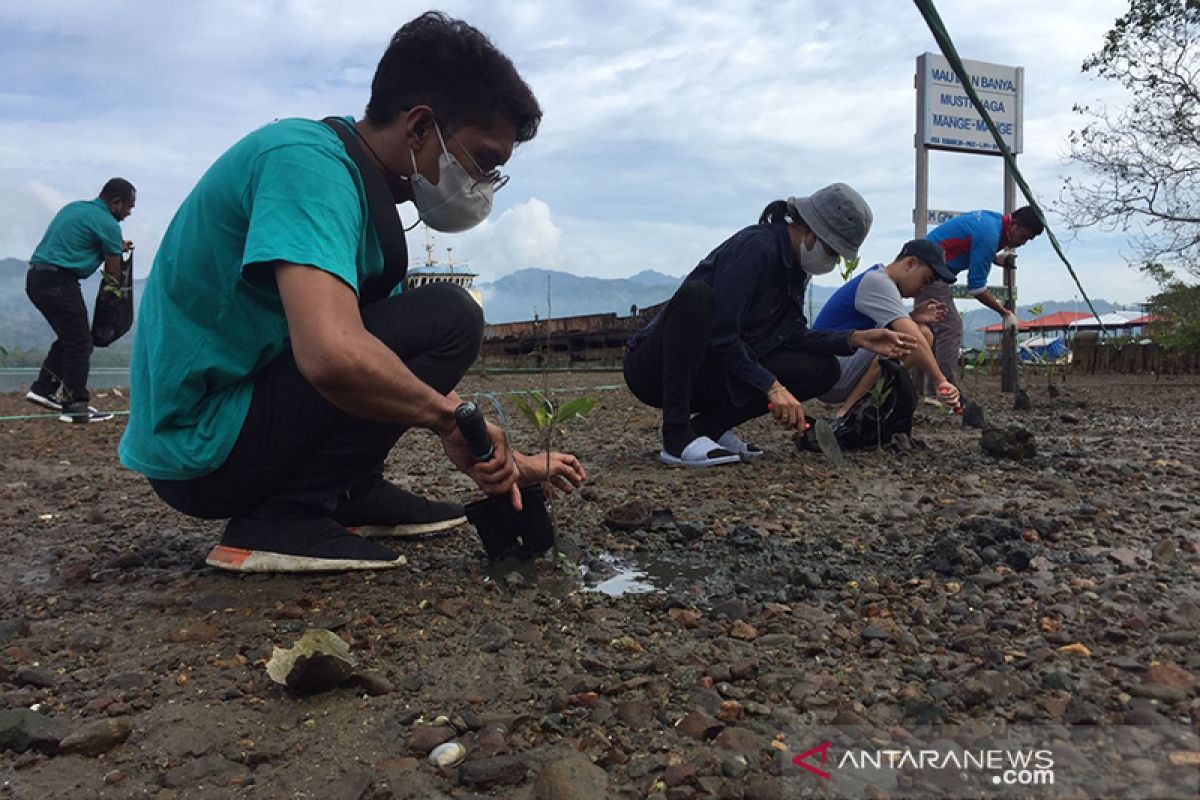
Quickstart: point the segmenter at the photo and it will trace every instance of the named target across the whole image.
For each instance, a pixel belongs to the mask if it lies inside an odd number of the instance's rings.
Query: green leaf
[[[576,419],[584,419],[597,403],[596,398],[582,397],[566,401],[559,406],[554,415],[554,422],[563,423]]]
[[[541,426],[539,422],[537,414],[527,401],[521,397],[517,397],[515,401],[518,408],[521,412],[532,425],[539,430],[541,430]]]

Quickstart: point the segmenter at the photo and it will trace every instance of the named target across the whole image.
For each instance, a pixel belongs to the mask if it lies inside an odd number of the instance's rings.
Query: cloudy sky
[[[914,5],[903,0],[849,0],[845,3],[654,0],[571,2],[455,2],[439,7],[480,27],[515,63],[542,103],[546,116],[537,139],[518,150],[490,221],[467,234],[438,237],[487,281],[528,266],[586,275],[621,278],[647,268],[680,276],[731,233],[753,222],[765,203],[841,180],[859,188],[875,210],[875,225],[864,249],[865,261],[887,260],[912,233],[915,57],[937,48]],[[139,272],[146,269],[174,211],[207,165],[243,134],[277,117],[362,113],[375,65],[394,29],[430,6],[394,0],[188,0],[43,0],[0,4],[0,257],[28,258],[54,212],[68,200],[92,197],[108,176],[126,176],[139,188],[138,207],[123,229],[138,244]],[[963,57],[1026,68],[1025,151],[1018,161],[1041,202],[1058,198],[1067,132],[1078,123],[1073,104],[1121,101],[1113,87],[1080,74],[1080,65],[1125,6],[1117,0],[975,0],[942,4],[941,14]],[[999,208],[1002,202],[1002,163],[995,157],[933,153],[929,206],[950,209]],[[1124,239],[1094,230],[1072,237],[1059,231],[1090,295],[1124,303],[1142,300],[1150,287],[1123,261]],[[1022,302],[1072,298],[1077,292],[1043,236],[1022,250],[1019,274]]]

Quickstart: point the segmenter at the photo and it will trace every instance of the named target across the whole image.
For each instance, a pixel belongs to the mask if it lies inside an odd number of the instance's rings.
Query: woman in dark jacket
[[[770,412],[782,425],[801,432],[806,424],[800,400],[821,395],[839,379],[836,355],[851,355],[859,346],[888,357],[903,357],[914,343],[907,335],[884,329],[857,331],[815,331],[808,328],[802,306],[810,276],[830,272],[841,258],[853,260],[873,221],[867,202],[853,188],[838,182],[805,197],[774,201],[765,208],[758,224],[740,230],[710,253],[689,275],[659,315],[630,339],[624,362],[625,383],[640,401],[663,410],[661,461],[670,465],[709,466],[757,457],[763,453],[740,439],[733,429],[746,421]]]

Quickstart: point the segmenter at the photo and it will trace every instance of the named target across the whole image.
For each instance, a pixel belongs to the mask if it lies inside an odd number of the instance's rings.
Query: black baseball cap
[[[937,277],[944,282],[951,284],[956,283],[956,274],[950,270],[945,261],[944,253],[940,245],[925,239],[918,239],[907,242],[900,251],[899,258],[913,257],[932,268]]]

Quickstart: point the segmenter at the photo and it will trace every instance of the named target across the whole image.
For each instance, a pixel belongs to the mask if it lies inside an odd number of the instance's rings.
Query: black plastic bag
[[[122,262],[122,274],[119,282],[111,278],[106,271],[102,273],[93,314],[92,329],[93,344],[98,347],[106,347],[121,337],[132,328],[134,317],[133,266],[132,252]]]
[[[878,401],[869,392],[857,401],[846,414],[834,421],[832,426],[839,445],[844,449],[851,450],[880,446],[890,443],[895,434],[910,435],[917,402],[917,395],[908,370],[897,360],[881,357],[880,362],[882,386],[877,385]]]

